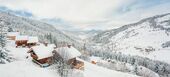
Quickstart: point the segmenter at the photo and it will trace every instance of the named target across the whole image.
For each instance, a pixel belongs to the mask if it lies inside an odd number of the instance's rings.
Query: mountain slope
[[[21,32],[21,34],[33,35],[34,36],[39,36],[40,41],[48,41],[46,40],[50,41],[49,40],[48,36],[45,35],[52,35],[52,39],[54,42],[54,40],[58,42],[65,42],[77,44],[79,42],[77,42],[73,39],[72,39],[68,36],[64,34],[52,26],[52,25],[45,23],[35,20],[25,18],[16,16],[11,14],[7,13],[0,12],[0,19],[8,23],[8,26],[13,28],[16,32],[17,31]]]
[[[65,30],[62,32],[73,38],[77,40],[80,40],[81,41],[87,38],[92,37],[101,32],[103,31],[99,30],[93,30],[79,31],[69,31]]]
[[[97,48],[100,50],[102,49],[103,50],[116,51],[125,53],[135,55],[146,55],[155,51],[159,51],[163,49],[168,48],[170,45],[169,43],[170,39],[170,13],[165,14],[159,15],[156,16],[144,19],[136,23],[131,24],[122,26],[122,27],[115,29],[106,31],[99,34],[95,36],[90,39],[91,42],[95,43],[95,46],[92,47]]]

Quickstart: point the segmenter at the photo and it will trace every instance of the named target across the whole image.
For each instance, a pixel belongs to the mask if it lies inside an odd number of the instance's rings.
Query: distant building
[[[25,47],[27,45],[28,37],[29,36],[16,36],[16,37],[15,41],[16,47],[21,46]]]
[[[17,35],[18,36],[21,34],[18,32],[8,32],[7,34],[7,38],[10,40],[15,40]]]
[[[54,57],[61,58],[69,65],[71,65],[72,68],[79,69],[84,69],[84,62],[78,60],[75,58],[81,55],[81,54],[77,49],[70,45],[69,45],[65,47],[60,47],[55,49],[53,53],[54,53]]]
[[[51,64],[52,64],[52,55],[53,57],[52,51],[55,50],[51,47],[49,47],[42,45],[38,46],[35,46],[31,47],[29,51],[27,52],[30,53],[30,54],[33,59],[33,61],[43,67],[48,66]]]

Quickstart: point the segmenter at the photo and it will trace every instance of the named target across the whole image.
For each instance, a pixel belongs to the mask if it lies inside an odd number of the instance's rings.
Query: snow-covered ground
[[[61,77],[56,73],[58,72],[54,69],[50,69],[50,67],[46,68],[42,68],[37,65],[31,61],[31,57],[27,58],[25,57],[29,56],[28,52],[27,54],[28,48],[15,48],[15,45],[11,42],[9,42],[7,48],[11,51],[10,54],[14,59],[14,61],[10,63],[6,64],[4,64],[0,65],[0,76],[3,77]],[[83,77],[81,76],[86,77],[139,77],[137,76],[126,73],[110,70],[106,68],[100,67],[92,64],[88,62],[84,61],[85,65],[85,67],[84,71],[74,70],[72,72],[73,75],[70,76],[75,77]]]
[[[84,75],[86,77],[138,77],[138,76],[127,74],[129,73],[124,73],[111,70],[110,70],[106,68],[100,67],[87,62],[85,62],[85,66]]]
[[[154,59],[152,60],[157,60],[165,62],[170,64],[170,58],[168,58],[170,55],[170,48],[165,48],[167,49],[161,49],[157,51],[153,52],[146,56],[149,58]]]
[[[1,77],[59,77],[55,72],[55,71],[42,68],[38,67],[30,61],[24,60],[26,61],[16,61],[8,64],[0,65],[0,69]]]
[[[153,17],[147,18],[136,23],[134,23],[120,27],[120,28],[109,30],[99,34],[93,37],[92,42],[94,42],[95,43],[91,46],[95,49],[105,51],[109,50],[115,52],[120,52],[124,54],[129,55],[145,57],[155,60],[163,61],[170,64],[170,58],[168,58],[170,53],[170,44],[168,44],[168,41],[170,41],[170,33],[169,29],[170,23],[169,25],[170,14],[166,14],[164,15],[160,15]],[[167,46],[163,46],[166,44],[167,44]],[[90,42],[91,44],[91,41]]]

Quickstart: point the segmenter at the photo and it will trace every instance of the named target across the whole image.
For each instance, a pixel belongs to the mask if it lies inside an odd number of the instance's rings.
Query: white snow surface
[[[154,22],[146,21],[142,23],[138,23],[134,25],[136,26],[126,27],[122,28],[122,29],[126,28],[125,30],[121,31],[115,31],[119,33],[114,35],[115,32],[114,31],[116,30],[112,30],[102,33],[104,34],[100,34],[102,35],[94,38],[98,39],[102,39],[105,40],[100,42],[103,44],[98,43],[94,44],[93,47],[94,48],[98,50],[102,50],[109,49],[114,52],[120,52],[124,54],[131,55],[139,56],[143,57],[147,57],[154,60],[158,60],[163,61],[170,64],[170,58],[168,58],[168,56],[170,53],[170,47],[168,48],[164,48],[163,49],[162,44],[167,42],[170,41],[170,33],[168,30],[170,26],[169,22],[168,22],[170,18],[170,13],[169,15],[155,19],[154,18]],[[109,42],[107,42],[106,43],[105,39],[108,39],[107,41],[109,40]],[[102,38],[106,38],[104,39]],[[153,25],[154,24],[156,25]]]
[[[51,70],[40,68],[36,66],[30,61],[24,60],[26,61],[16,61],[8,64],[0,65],[0,69],[1,77],[60,77],[52,70]]]
[[[161,49],[157,51],[153,52],[146,56],[146,57],[150,58],[154,60],[157,60],[165,62],[170,64],[170,58],[169,60],[170,52],[170,48],[165,48],[167,49]]]
[[[38,57],[38,59],[42,59],[45,58],[50,57],[54,54],[52,54],[53,48],[48,46],[41,45],[39,46],[33,46],[32,48],[35,53]]]
[[[28,43],[37,43],[38,41],[38,37],[33,36],[29,36],[27,44]]]
[[[60,47],[56,49],[55,49],[58,54],[59,52],[59,54],[64,60],[68,60],[76,57],[81,55],[81,54],[77,49],[72,46],[70,48],[68,47]]]
[[[11,52],[8,54],[12,55],[15,60],[13,62],[6,64],[1,64],[0,67],[0,77],[60,77],[55,68],[52,69],[53,66],[51,66],[46,68],[42,68],[40,67],[36,64],[31,61],[32,59],[27,52],[28,50],[28,48],[18,48],[12,47],[14,46],[10,43],[7,43],[11,45],[10,46],[8,45],[7,47]],[[84,62],[85,63],[85,67],[84,71],[77,70],[73,69],[71,73],[70,75],[69,73],[69,77],[140,77],[138,76],[137,76],[126,73],[110,70],[109,69],[97,66],[82,60],[78,58],[80,60]],[[25,57],[29,56],[29,58],[27,58]],[[14,43],[13,41],[12,43]]]
[[[9,32],[8,31],[7,36],[18,36],[19,34],[19,32]]]
[[[106,68],[100,67],[92,64],[84,61],[85,64],[84,77],[138,77],[140,76],[131,75],[127,73],[117,72],[119,71],[110,70]]]
[[[98,62],[102,59],[99,57],[91,56],[93,57],[90,57],[91,62],[92,61]]]
[[[28,36],[20,35],[16,36],[16,39],[14,40],[28,40]]]

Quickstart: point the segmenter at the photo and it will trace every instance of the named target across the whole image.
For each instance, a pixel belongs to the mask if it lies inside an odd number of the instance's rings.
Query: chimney
[[[70,47],[71,49],[71,45],[67,45],[69,49]]]

